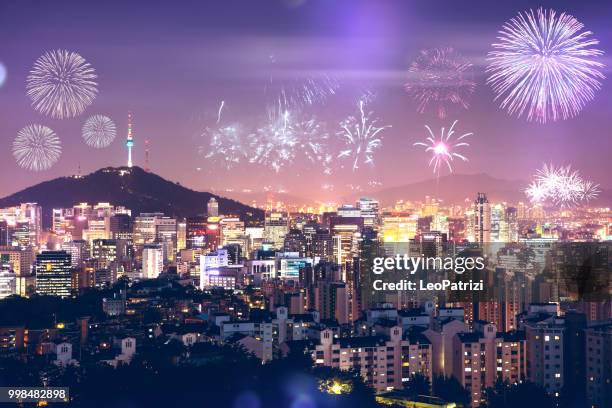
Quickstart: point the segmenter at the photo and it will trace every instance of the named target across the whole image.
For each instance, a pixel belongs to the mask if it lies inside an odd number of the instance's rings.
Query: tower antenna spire
[[[133,140],[132,125],[132,111],[128,112],[128,122],[127,139],[126,144],[128,151],[128,157],[127,168],[131,168],[133,164],[132,159],[132,148],[134,144]]]
[[[145,142],[145,171],[149,172],[150,170],[150,159],[149,154],[150,150],[149,139],[146,139]]]

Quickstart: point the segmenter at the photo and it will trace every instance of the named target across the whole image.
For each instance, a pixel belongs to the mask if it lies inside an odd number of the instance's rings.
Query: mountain
[[[478,192],[485,192],[490,201],[499,202],[503,201],[512,202],[527,201],[524,190],[528,182],[520,180],[511,180],[499,179],[486,174],[454,174],[401,186],[391,187],[368,193],[355,193],[345,197],[343,202],[353,202],[360,197],[366,196],[374,198],[380,201],[382,205],[389,206],[400,200],[417,200],[422,201],[426,195],[440,199],[449,204],[462,204],[466,200],[473,201]],[[612,191],[608,189],[604,189],[592,203],[609,206],[612,201]]]
[[[243,204],[237,201],[222,197],[206,192],[197,192],[137,167],[107,167],[82,177],[61,177],[41,183],[0,199],[0,208],[27,202],[35,202],[41,205],[43,210],[43,225],[50,226],[52,209],[70,207],[81,202],[93,204],[104,202],[127,207],[136,215],[142,212],[164,212],[166,215],[184,217],[199,215],[205,213],[207,203],[211,197],[215,197],[219,204],[220,213],[240,215],[246,219],[263,219],[263,211]]]

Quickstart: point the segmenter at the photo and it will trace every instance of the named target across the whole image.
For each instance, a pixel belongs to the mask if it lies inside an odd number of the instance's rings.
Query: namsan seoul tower
[[[132,127],[132,113],[128,111],[128,122],[127,139],[126,144],[128,151],[128,162],[127,164],[128,168],[131,168],[133,163],[132,162],[132,148],[134,144],[133,140]]]

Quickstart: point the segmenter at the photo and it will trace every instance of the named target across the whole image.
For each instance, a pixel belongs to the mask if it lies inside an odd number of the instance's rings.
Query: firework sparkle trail
[[[209,145],[205,148],[201,148],[199,152],[203,153],[205,158],[216,160],[222,164],[227,169],[231,169],[247,158],[247,154],[245,137],[243,128],[238,124],[232,124],[215,128],[205,128],[203,135],[209,137]]]
[[[362,99],[358,101],[359,116],[350,115],[340,123],[340,131],[336,134],[343,139],[345,146],[336,157],[350,160],[352,170],[357,171],[363,165],[374,166],[374,154],[382,145],[382,137],[378,135],[387,128],[391,128],[391,125],[377,126],[378,118],[372,118],[373,112],[365,112],[366,101]]]
[[[432,154],[428,165],[433,168],[433,172],[439,177],[441,167],[445,164],[451,173],[453,172],[452,162],[457,159],[467,162],[469,159],[455,150],[470,146],[464,139],[474,134],[472,133],[466,133],[456,138],[454,128],[458,121],[456,119],[446,132],[445,126],[441,128],[439,136],[437,138],[429,125],[425,125],[429,135],[424,142],[417,142],[412,145],[425,147],[425,152]]]
[[[583,31],[584,25],[570,15],[540,8],[535,12],[531,10],[519,14],[504,25],[499,33],[498,42],[492,45],[493,50],[488,53],[489,64],[487,70],[489,76],[487,80],[496,94],[495,100],[501,100],[500,106],[510,114],[519,117],[526,115],[527,120],[543,123],[575,117],[588,102],[594,98],[595,91],[600,89],[603,76],[601,70],[605,65],[596,59],[603,55],[603,51],[593,48],[599,41],[593,38],[591,31]]]
[[[556,167],[552,165],[544,165],[542,169],[538,170],[531,184],[526,188],[525,193],[532,203],[550,203],[564,207],[576,205],[583,202],[587,202],[597,197],[600,191],[598,185],[582,178],[578,171],[573,170],[570,165],[566,166]]]
[[[38,171],[47,170],[55,164],[61,155],[61,143],[54,131],[47,127],[37,124],[33,124],[25,127],[19,131],[13,143],[13,155],[18,165],[23,168],[34,171]]]
[[[295,148],[298,144],[297,138],[290,123],[289,111],[285,111],[279,118],[258,129],[253,134],[249,135],[252,154],[249,162],[265,165],[269,165],[277,174],[284,167],[291,163],[295,157]]]
[[[276,55],[270,55],[269,59],[270,67],[269,65],[270,72],[264,88],[264,92],[268,101],[268,110],[272,111],[275,116],[282,117],[287,110],[291,112],[301,110],[306,107],[319,103],[323,103],[330,97],[336,94],[339,87],[339,81],[331,75],[325,73],[315,72],[286,72],[280,68]]]
[[[466,110],[469,106],[469,101],[475,90],[476,84],[473,79],[472,64],[463,58],[456,50],[450,48],[437,48],[426,50],[422,50],[417,58],[408,69],[408,80],[404,86],[405,90],[417,103],[417,112],[422,113],[431,108],[436,111],[439,118],[446,118],[447,110],[450,106],[458,106]]]
[[[94,69],[82,56],[77,53],[64,50],[54,50],[46,53],[35,62],[26,80],[26,88],[27,94],[31,99],[33,108],[43,114],[58,119],[75,117],[81,114],[94,100],[98,92],[95,80],[97,76]]]
[[[96,148],[103,148],[107,147],[112,143],[116,136],[116,127],[114,122],[109,117],[102,115],[94,115],[87,119],[82,128],[82,135],[87,145]]]

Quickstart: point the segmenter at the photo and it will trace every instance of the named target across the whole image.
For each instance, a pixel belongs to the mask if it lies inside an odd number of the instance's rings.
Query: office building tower
[[[133,237],[133,228],[134,228],[132,219],[130,215],[123,213],[121,214],[116,214],[110,217],[110,238],[113,239],[131,240]]]
[[[151,279],[156,278],[162,273],[163,269],[163,252],[161,246],[158,244],[146,244],[143,249],[142,256],[142,277],[145,279]]]
[[[221,229],[220,233],[221,240],[220,244],[222,247],[235,244],[240,245],[244,250],[246,246],[245,223],[238,218],[234,217],[225,217],[227,218],[222,218],[219,222]]]
[[[36,292],[40,295],[49,295],[53,296],[66,297],[70,296],[72,285],[71,271],[72,271],[70,254],[65,251],[44,251],[37,255],[35,268],[36,276]]]
[[[363,219],[363,225],[366,227],[370,227],[374,229],[378,228],[380,220],[379,219],[379,202],[373,199],[363,197],[365,198],[360,198],[357,202],[357,207],[360,211],[360,215]]]
[[[274,249],[281,249],[284,243],[284,239],[289,230],[289,219],[287,214],[282,212],[267,212],[265,216],[263,238],[265,242],[271,244]]]
[[[491,208],[485,193],[478,193],[473,206],[474,215],[474,240],[478,243],[487,243],[491,242]]]
[[[94,240],[92,244],[91,255],[95,263],[96,269],[107,269],[116,268],[117,252],[118,254],[117,245],[117,240],[105,239],[97,239],[99,240]]]
[[[187,224],[185,220],[182,220],[177,222],[177,252],[187,248]]]
[[[206,243],[206,233],[207,221],[205,217],[189,217],[186,221],[186,249],[204,248]]]
[[[207,216],[210,217],[218,217],[219,215],[219,205],[217,200],[213,197],[211,197],[208,202],[207,205]]]
[[[176,257],[177,237],[177,222],[175,218],[167,217],[157,217],[155,221],[156,236],[155,241],[161,245],[163,250],[164,261],[174,261]]]
[[[200,256],[200,289],[208,288],[212,286],[213,277],[220,276],[222,268],[229,266],[229,252],[225,249],[218,249],[218,250]]]
[[[0,263],[0,300],[13,295],[17,294],[16,281],[16,274],[11,271],[9,265]]]
[[[156,238],[156,222],[158,218],[164,218],[164,213],[142,213],[136,217],[135,216],[133,234],[133,238],[134,244],[140,246],[154,242]]]

